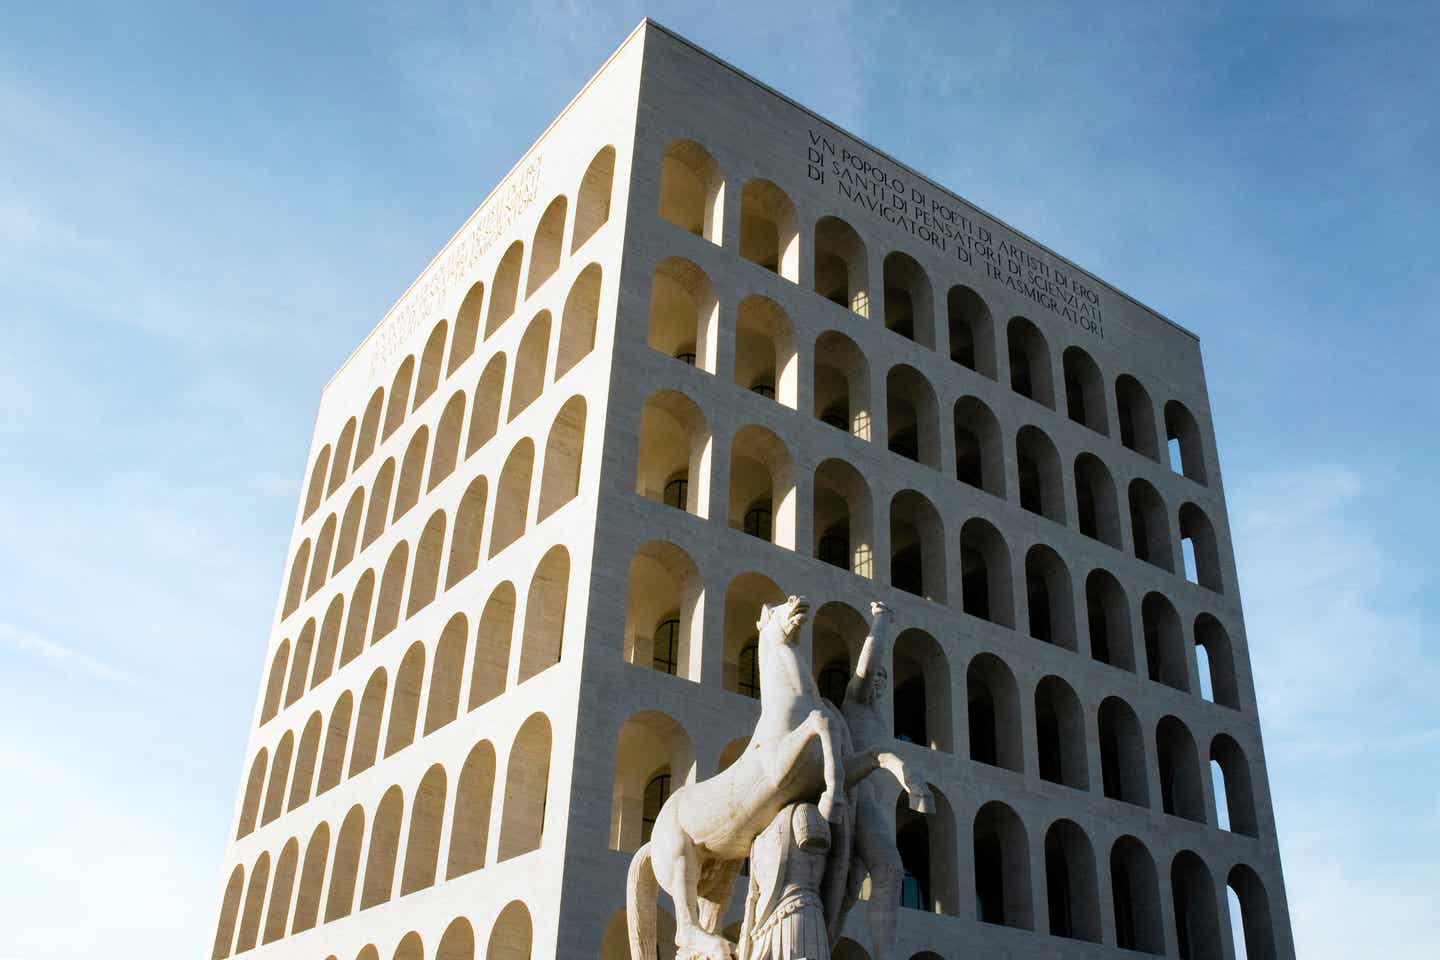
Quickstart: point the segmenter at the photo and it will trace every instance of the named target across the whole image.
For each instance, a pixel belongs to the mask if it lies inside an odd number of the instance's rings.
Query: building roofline
[[[972,210],[994,221],[1074,269],[1093,279],[1114,293],[1127,300],[1199,343],[1201,339],[1197,334],[1125,291],[1117,287],[1006,221],[953,192],[938,181],[817,112],[655,20],[647,16],[625,42],[643,27],[650,26],[806,114],[836,130],[887,160],[944,191]]]
[[[405,288],[361,341],[341,363],[322,388],[322,394],[363,350],[431,269],[517,171],[521,169],[540,144],[559,123],[575,106],[580,99],[648,24],[660,26],[647,19],[640,21],[531,143],[512,166],[500,177],[492,188]],[[671,31],[665,30],[665,34],[680,38]]]

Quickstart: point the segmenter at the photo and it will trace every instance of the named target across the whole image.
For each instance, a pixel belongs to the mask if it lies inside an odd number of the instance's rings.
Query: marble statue
[[[901,781],[915,810],[929,810],[929,791],[898,756],[882,749],[889,736],[889,693],[882,664],[887,651],[890,612],[881,604],[872,604],[873,624],[847,697],[856,701],[844,716],[819,694],[811,669],[796,647],[809,609],[805,598],[792,596],[779,605],[763,607],[757,623],[761,713],[747,748],[733,764],[711,778],[677,788],[659,810],[648,841],[634,853],[627,878],[627,920],[632,960],[656,960],[657,896],[662,887],[675,904],[677,960],[737,960],[736,946],[718,931],[744,859],[759,856],[768,866],[765,900],[756,886],[753,932],[746,932],[743,960],[814,960],[811,930],[818,925],[827,957],[866,870],[878,875],[900,861],[894,847],[894,818],[861,784],[872,773],[883,768]],[[879,906],[871,896],[870,926],[892,941],[900,875],[895,873],[892,898]],[[859,747],[852,738],[852,723],[864,739]],[[862,799],[859,808],[848,799],[853,792]]]

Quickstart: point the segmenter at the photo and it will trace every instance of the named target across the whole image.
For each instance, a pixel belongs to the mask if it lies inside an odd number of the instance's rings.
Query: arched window
[[[738,655],[737,668],[737,691],[749,697],[758,699],[760,694],[760,682],[758,641],[752,641],[742,647]]]
[[[1185,503],[1180,507],[1179,518],[1182,552],[1185,558],[1187,578],[1205,588],[1223,593],[1223,583],[1218,545],[1213,525],[1203,511],[1193,503]]]
[[[1129,503],[1135,557],[1168,571],[1174,572],[1174,562],[1167,511],[1164,502],[1153,486],[1143,479],[1137,478],[1131,482],[1129,489]]]
[[[930,634],[918,629],[909,629],[900,633],[895,642],[893,656],[893,679],[894,731],[897,738],[936,750],[951,751],[953,747],[952,734],[951,687],[948,659],[942,647]]]
[[[355,889],[359,870],[362,843],[364,838],[365,816],[362,806],[356,804],[350,808],[342,823],[337,837],[325,912],[325,921],[329,922],[349,915],[353,909]]]
[[[468,643],[468,621],[463,613],[456,613],[446,624],[437,643],[425,711],[424,734],[428,735],[453,721],[458,716],[461,689]]]
[[[502,468],[497,486],[497,498],[493,516],[489,555],[493,557],[520,537],[525,531],[529,509],[530,492],[534,455],[534,443],[528,438],[524,438],[515,445]]]
[[[961,569],[963,609],[965,613],[1007,627],[1014,627],[1014,606],[1009,551],[1003,537],[991,523],[979,517],[967,521],[961,529]]]
[[[739,252],[741,256],[792,282],[798,282],[799,244],[795,206],[783,189],[769,180],[757,179],[748,182],[742,190]]]
[[[597,152],[582,177],[577,193],[576,215],[572,245],[572,251],[580,248],[609,218],[616,153],[615,148],[608,145]]]
[[[542,392],[545,385],[551,317],[549,311],[542,311],[532,321],[522,337],[516,352],[515,368],[512,381],[507,421],[512,420],[527,408]]]
[[[491,296],[485,329],[484,338],[488,339],[514,312],[518,301],[523,245],[522,241],[516,240],[507,249],[497,267],[491,287]]]
[[[413,743],[416,728],[426,655],[423,641],[416,641],[407,650],[397,671],[386,732],[385,756],[390,756]]]
[[[1220,826],[1233,832],[1254,837],[1259,835],[1250,768],[1243,750],[1233,738],[1226,734],[1218,734],[1211,742],[1210,757],[1218,814],[1222,815]]]
[[[751,425],[737,431],[731,443],[729,506],[729,526],[788,549],[795,549],[797,494],[793,461],[784,443],[770,429]]]
[[[825,216],[816,221],[814,237],[814,271],[815,291],[823,297],[862,316],[869,316],[868,256],[864,242],[850,225],[837,217]]]
[[[1079,699],[1071,686],[1057,676],[1051,675],[1040,680],[1035,692],[1035,705],[1039,772],[1042,779],[1080,790],[1088,789],[1088,760],[1085,741],[1085,718]]]
[[[947,296],[947,307],[950,357],[955,362],[994,380],[996,379],[995,333],[993,318],[984,300],[969,286],[958,285],[951,288]]]
[[[265,895],[268,885],[270,869],[270,858],[268,852],[262,852],[251,870],[235,946],[235,953],[239,954],[255,947],[258,939]]]
[[[578,395],[569,399],[556,415],[552,423],[546,444],[537,512],[537,522],[543,520],[577,495],[580,481],[586,421],[586,401]]]
[[[337,525],[336,515],[332,513],[325,521],[316,541],[316,546],[305,595],[308,600],[324,583],[328,573]]]
[[[286,639],[281,642],[272,659],[263,701],[260,722],[261,726],[275,716],[279,709],[284,690],[290,647],[290,640]]]
[[[408,544],[401,540],[392,550],[382,574],[371,642],[376,643],[392,632],[398,623],[400,614],[408,561]]]
[[[393,380],[386,410],[382,440],[387,439],[396,431],[405,420],[415,365],[415,356],[409,355],[401,364]]]
[[[933,388],[920,372],[907,365],[896,365],[887,374],[887,414],[888,448],[895,453],[935,469],[940,469],[939,414],[937,401]]]
[[[300,738],[287,806],[287,810],[293,810],[308,801],[314,780],[322,727],[322,719],[319,711],[314,711],[308,720]]]
[[[980,400],[971,395],[956,401],[953,410],[953,420],[957,479],[961,482],[1001,498],[1005,498],[1005,471],[1002,438],[998,421],[993,412]]]
[[[447,927],[442,936],[434,960],[475,960],[475,938],[473,929],[469,921],[464,917],[457,917]]]
[[[659,216],[691,233],[717,244],[721,243],[724,181],[719,166],[711,155],[696,142],[688,140],[676,140],[667,147],[661,160]]]
[[[362,416],[355,448],[354,461],[352,469],[357,469],[366,462],[374,450],[379,432],[382,412],[384,404],[384,387],[377,387],[371,397]]]
[[[330,831],[327,823],[321,822],[314,830],[308,843],[301,867],[291,932],[292,934],[311,929],[316,925],[321,907],[321,894],[329,852]]]
[[[1127,835],[1116,839],[1110,853],[1110,871],[1117,946],[1123,949],[1164,955],[1165,945],[1158,878],[1154,862],[1148,851],[1138,839]]]
[[[1159,462],[1159,450],[1156,433],[1153,403],[1147,391],[1132,375],[1124,374],[1116,378],[1115,389],[1120,436],[1123,445],[1155,461]]]
[[[570,569],[569,553],[562,545],[555,545],[542,557],[532,578],[527,598],[517,681],[522,682],[559,662],[562,656]]]
[[[553,199],[540,218],[533,240],[530,266],[525,295],[533,295],[545,281],[551,277],[559,265],[563,250],[563,241],[567,209],[567,199],[563,194]]]
[[[1270,908],[1263,882],[1252,868],[1244,864],[1238,864],[1230,870],[1227,881],[1230,924],[1233,930],[1238,919],[1243,936],[1244,960],[1274,960],[1278,957]]]
[[[472,667],[468,709],[474,710],[504,692],[507,681],[517,593],[512,583],[505,581],[496,586],[487,601],[480,618]]]
[[[1022,508],[1062,524],[1067,520],[1064,498],[1064,486],[1059,455],[1053,442],[1043,431],[1031,424],[1017,431],[1016,444],[1020,504]]]
[[[344,596],[337,593],[332,599],[322,620],[309,687],[313,689],[330,676],[334,670],[343,618],[344,608]]]
[[[593,350],[597,331],[602,272],[599,264],[591,263],[581,271],[572,285],[563,308],[557,353],[555,376],[556,381]]]
[[[415,387],[415,392],[411,410],[417,409],[435,392],[443,371],[443,358],[447,337],[447,324],[444,319],[436,324],[423,349]]]
[[[426,490],[432,490],[453,472],[458,458],[461,431],[465,408],[465,396],[463,391],[456,391],[448,402],[442,413],[437,426],[436,443],[432,456]]]
[[[1007,331],[1011,384],[1011,390],[1050,408],[1055,409],[1054,389],[1048,343],[1043,335],[1033,323],[1024,317],[1015,317],[1010,321]]]
[[[358,580],[351,597],[349,618],[346,623],[339,665],[344,666],[361,653],[364,648],[375,584],[375,576],[373,570],[366,570]]]
[[[657,774],[647,783],[644,793],[641,820],[641,842],[648,842],[656,819],[662,806],[671,793],[671,773],[665,772]]]
[[[375,541],[384,531],[388,518],[390,500],[395,472],[395,459],[389,457],[377,472],[371,486],[370,499],[362,541],[362,549]]]
[[[239,839],[253,832],[259,812],[268,759],[268,750],[262,747],[253,760],[248,777],[235,839]]]
[[[1071,820],[1064,819],[1055,821],[1046,833],[1045,852],[1049,930],[1052,935],[1100,943],[1101,931],[1097,876],[1093,848],[1083,830]]]
[[[271,759],[271,764],[261,818],[261,825],[270,823],[278,817],[282,811],[291,764],[294,742],[293,732],[287,731],[280,740]]]
[[[500,912],[487,945],[486,960],[528,960],[532,955],[532,924],[530,915],[524,904],[517,900],[510,903]]]
[[[538,712],[531,715],[520,728],[512,745],[507,765],[503,809],[499,837],[498,861],[503,861],[541,847],[547,800],[551,744],[551,727],[546,715]]]
[[[1023,773],[1022,730],[1018,690],[1014,676],[1007,666],[994,654],[982,653],[973,658],[967,670],[966,684],[970,754],[973,761]]]
[[[486,365],[477,384],[466,444],[466,457],[471,456],[483,447],[495,434],[498,428],[506,370],[506,356],[498,352]]]
[[[331,447],[327,443],[321,450],[317,456],[311,471],[302,519],[308,519],[315,511],[324,499],[326,478],[331,452]]]
[[[616,738],[609,847],[622,851],[634,851],[650,839],[650,832],[661,808],[674,787],[693,779],[695,762],[693,745],[686,731],[671,717],[663,712],[648,710],[634,714],[621,725]]]
[[[473,479],[461,499],[456,516],[455,530],[452,538],[446,570],[446,585],[447,590],[476,570],[479,564],[488,494],[488,482],[482,474]]]
[[[1169,451],[1169,464],[1172,470],[1202,485],[1207,483],[1203,440],[1195,418],[1188,409],[1178,401],[1172,400],[1165,404],[1164,417]]]
[[[915,490],[902,490],[893,497],[890,506],[890,538],[891,542],[890,579],[893,587],[942,604],[947,602],[947,575],[945,539],[942,518],[929,500]]]
[[[922,345],[933,349],[935,345],[935,312],[931,283],[923,267],[913,258],[903,252],[895,251],[886,256],[883,265],[884,307],[884,320],[886,328]]]
[[[1038,543],[1027,553],[1025,561],[1030,635],[1034,638],[1074,652],[1077,648],[1077,638],[1070,572],[1061,558],[1052,548]]]
[[[226,885],[212,951],[212,960],[222,960],[230,955],[244,884],[244,866],[237,865],[233,870]]]
[[[398,520],[408,512],[418,501],[421,490],[429,437],[428,427],[422,425],[411,438],[401,462],[392,518],[392,522]]]
[[[982,922],[1033,930],[1033,915],[1030,890],[1029,847],[1024,825],[1013,810],[999,801],[992,801],[981,806],[975,817],[973,832],[977,919]]]
[[[864,440],[871,439],[871,403],[868,365],[863,354],[853,340],[841,333],[829,330],[815,340],[814,363],[814,413],[816,418]]]
[[[1213,877],[1201,858],[1189,850],[1182,850],[1173,860],[1171,870],[1171,882],[1179,957],[1183,960],[1221,960],[1223,953]]]
[[[458,783],[447,864],[446,878],[451,879],[482,868],[484,864],[489,830],[496,764],[495,751],[489,741],[481,740],[472,748],[462,767]]]
[[[868,484],[857,469],[844,460],[827,459],[817,467],[814,475],[812,505],[814,513],[812,525],[815,555],[819,560],[868,578],[874,576],[873,547],[874,541],[873,518],[873,504]]]
[[[347,504],[341,522],[333,562],[332,575],[339,573],[353,558],[357,547],[363,515],[365,492],[363,488],[357,488],[353,492]]]
[[[759,688],[758,663],[753,663],[753,655],[745,653],[745,649],[757,643],[758,624],[763,607],[777,605],[786,599],[785,593],[768,577],[762,574],[748,572],[735,576],[725,592],[723,630],[724,669],[723,684],[725,689],[751,696],[758,696]]]
[[[404,803],[402,790],[393,784],[383,795],[375,813],[369,843],[359,909],[364,910],[389,901],[392,896]]]
[[[308,538],[301,543],[292,561],[289,579],[284,606],[282,612],[282,618],[287,617],[297,609],[301,601],[310,554],[311,542]]]
[[[435,763],[427,770],[416,791],[411,813],[400,892],[401,896],[433,886],[436,878],[440,840],[444,815],[447,782],[444,767]]]
[[[711,437],[708,422],[698,405],[678,391],[662,390],[648,398],[642,408],[636,472],[636,493],[683,509],[698,516],[708,516]]]
[[[1062,359],[1068,416],[1071,420],[1086,426],[1103,435],[1108,435],[1108,422],[1106,408],[1106,393],[1104,381],[1098,366],[1092,357],[1080,347],[1072,346],[1063,351]]]
[[[1151,592],[1142,600],[1142,617],[1149,679],[1186,692],[1190,690],[1188,657],[1180,620],[1172,604],[1159,593]]]
[[[688,679],[698,676],[698,663],[693,663],[701,650],[699,631],[703,618],[704,582],[690,555],[669,541],[650,541],[638,548],[631,561],[629,570],[623,656],[627,662]]]
[[[1097,714],[1103,792],[1107,798],[1145,807],[1149,805],[1147,766],[1143,736],[1139,721],[1133,709],[1120,698],[1111,696],[1102,701]]]
[[[316,787],[316,796],[322,794],[339,783],[343,776],[345,755],[348,744],[353,704],[352,694],[347,690],[339,699],[331,712],[326,733],[323,757]]]
[[[1105,570],[1095,569],[1086,578],[1086,606],[1091,655],[1093,659],[1133,672],[1135,668],[1134,650],[1131,629],[1130,610],[1125,592],[1116,578]]]
[[[346,478],[350,463],[357,425],[356,419],[352,416],[345,424],[336,443],[326,492],[327,496],[339,488]]]
[[[447,374],[452,374],[467,360],[473,355],[478,336],[480,320],[485,296],[485,286],[483,282],[475,282],[468,290],[456,315],[455,327],[450,350],[450,357]]]
[[[690,261],[675,257],[663,261],[655,268],[652,284],[648,335],[647,342],[650,347],[668,356],[679,358],[708,372],[715,372],[715,357],[718,322],[718,301],[712,285],[704,271]]]
[[[743,388],[766,396],[792,408],[797,407],[798,369],[795,337],[788,317],[775,302],[763,296],[751,296],[740,302],[737,313],[734,366],[734,382]]]
[[[285,844],[277,861],[274,881],[272,885],[265,920],[262,942],[268,944],[284,937],[289,917],[291,895],[293,891],[299,851],[298,841],[292,837]]]
[[[378,751],[380,726],[382,721],[387,685],[387,676],[384,668],[377,668],[371,676],[361,696],[349,768],[349,776],[352,777],[373,766]]]
[[[417,543],[415,566],[410,589],[406,617],[412,616],[433,601],[438,585],[440,566],[443,558],[446,518],[443,510],[437,510],[428,520]]]
[[[401,939],[392,956],[392,960],[425,960],[423,940],[417,932],[411,930]],[[369,960],[363,957],[359,960]],[[378,956],[375,960],[379,960]]]
[[[1080,532],[1084,535],[1100,541],[1118,549],[1122,548],[1118,496],[1111,473],[1098,458],[1089,453],[1083,453],[1076,457],[1074,465],[1077,508]]]
[[[1200,776],[1200,761],[1194,739],[1183,723],[1173,716],[1166,716],[1157,724],[1156,739],[1163,813],[1202,823],[1206,821],[1204,801]]]
[[[1194,622],[1194,636],[1197,652],[1203,650],[1208,667],[1210,698],[1213,702],[1235,709],[1240,709],[1239,690],[1232,647],[1227,633],[1217,619],[1209,614],[1200,614]],[[1206,678],[1202,674],[1202,688]]]

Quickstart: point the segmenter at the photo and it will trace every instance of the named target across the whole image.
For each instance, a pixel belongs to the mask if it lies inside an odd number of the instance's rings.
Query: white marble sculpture
[[[858,785],[878,768],[891,772],[908,791],[913,809],[929,810],[930,794],[900,758],[882,748],[889,735],[889,695],[882,667],[891,616],[883,604],[872,604],[874,622],[849,692],[846,718],[820,696],[809,665],[797,650],[800,628],[809,613],[804,597],[791,597],[775,607],[764,607],[758,622],[761,714],[747,749],[732,765],[710,779],[678,788],[659,810],[649,841],[634,854],[627,880],[627,914],[632,960],[656,960],[657,894],[662,887],[676,904],[676,960],[735,960],[737,947],[718,932],[737,874],[760,834],[786,846],[772,879],[783,898],[786,871],[794,869],[815,896],[791,898],[792,907],[804,906],[804,924],[824,923],[827,955],[866,871],[883,871],[899,861],[894,846],[894,815],[863,789],[858,810],[848,799]],[[744,960],[814,960],[802,943],[792,950],[786,939],[766,940],[764,953],[747,927]],[[879,905],[872,894],[871,928],[893,942],[894,912],[898,905],[898,875],[890,899]],[[803,812],[808,804],[825,828],[826,851],[815,851],[821,832]],[[852,739],[852,722],[863,739],[859,747]],[[796,816],[806,817],[803,829],[795,829]]]

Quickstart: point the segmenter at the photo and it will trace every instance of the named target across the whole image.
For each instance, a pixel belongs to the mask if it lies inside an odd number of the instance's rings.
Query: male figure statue
[[[911,809],[928,814],[933,808],[933,799],[926,784],[898,757],[886,750],[892,735],[894,710],[886,663],[889,659],[893,613],[879,601],[871,603],[872,625],[861,651],[855,672],[846,690],[842,712],[850,731],[855,753],[869,752],[876,757],[878,765],[893,774],[908,794]],[[896,922],[904,870],[896,846],[896,823],[893,805],[882,802],[880,787],[868,780],[857,783],[853,797],[855,807],[854,856],[864,867],[850,870],[851,886],[856,888],[867,871],[871,880],[868,920],[875,960],[894,960],[896,945]]]
[[[737,951],[738,960],[830,960],[829,936],[821,891],[831,846],[831,828],[814,803],[804,802],[785,806],[756,839],[751,849],[750,874],[743,925]]]

